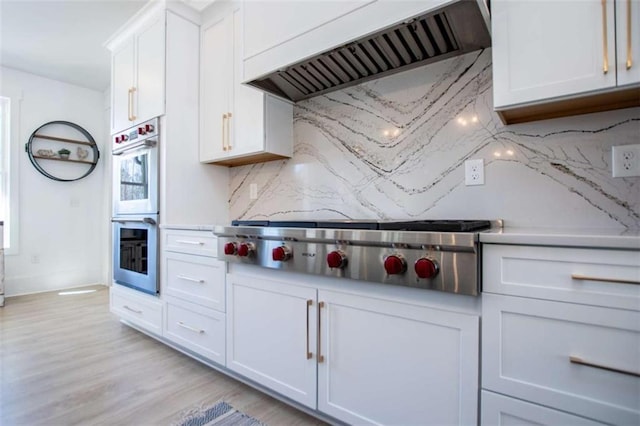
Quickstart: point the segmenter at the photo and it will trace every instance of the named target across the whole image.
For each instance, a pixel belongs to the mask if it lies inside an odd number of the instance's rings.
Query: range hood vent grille
[[[490,37],[486,24],[476,1],[461,1],[445,8],[413,19],[361,39],[290,66],[249,83],[258,88],[295,102],[386,75],[490,46]]]

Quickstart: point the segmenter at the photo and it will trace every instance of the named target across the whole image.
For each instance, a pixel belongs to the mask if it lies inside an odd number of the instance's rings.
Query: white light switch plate
[[[484,185],[484,159],[465,160],[465,185],[469,186],[476,185]]]
[[[635,144],[631,145],[612,146],[612,177],[635,177],[640,176],[640,144]]]

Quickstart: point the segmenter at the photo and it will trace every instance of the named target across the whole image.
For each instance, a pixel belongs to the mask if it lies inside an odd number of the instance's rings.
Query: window
[[[4,241],[5,254],[16,254],[18,247],[18,199],[17,195],[18,181],[18,151],[15,147],[17,142],[18,119],[20,100],[17,96],[0,96],[0,221],[4,221]]]

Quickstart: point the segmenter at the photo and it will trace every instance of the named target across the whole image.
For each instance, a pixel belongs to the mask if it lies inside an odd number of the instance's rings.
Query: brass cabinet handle
[[[196,333],[201,334],[205,332],[205,330],[192,327],[180,321],[178,321],[177,324],[179,326],[186,329]]]
[[[640,285],[640,281],[636,280],[620,279],[616,278],[596,277],[579,274],[571,274],[571,278],[575,280],[590,281],[597,281],[614,283],[629,284],[633,284]]]
[[[307,300],[306,305],[306,359],[311,359],[312,357],[312,353],[310,352],[309,341],[309,319],[310,307],[312,306],[313,302],[312,300]]]
[[[603,74],[607,74],[609,66],[608,65],[608,48],[607,25],[607,14],[606,10],[607,6],[606,4],[606,0],[601,0],[602,10],[602,17],[603,39]]]
[[[605,370],[627,375],[630,375],[636,377],[640,377],[640,373],[632,371],[619,369],[598,364],[586,361],[581,358],[574,356],[569,356],[569,361],[574,364],[577,364]]]
[[[632,23],[631,6],[631,0],[627,0],[627,53],[626,68],[627,70],[631,69],[632,65],[632,34],[631,27]]]
[[[232,113],[230,111],[227,115],[227,150],[232,150],[232,146],[230,140],[230,121],[232,117]]]
[[[137,314],[142,314],[143,312],[143,311],[135,309],[132,308],[127,305],[124,305],[123,308],[128,310]]]
[[[128,92],[128,119],[129,121],[133,121],[137,118],[136,117],[133,113],[133,106],[134,108],[133,101],[133,95],[136,90],[136,88],[135,87],[131,87]]]
[[[227,118],[227,114],[223,114],[222,117],[222,143],[223,151],[227,151],[225,132],[226,126],[225,126]]]
[[[317,362],[320,363],[324,362],[324,357],[321,353],[321,309],[325,306],[325,302],[319,302],[318,305],[318,323],[317,344]]]

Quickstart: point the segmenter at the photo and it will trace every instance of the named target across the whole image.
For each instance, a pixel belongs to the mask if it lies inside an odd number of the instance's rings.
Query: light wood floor
[[[122,324],[108,310],[108,288],[97,285],[95,293],[80,295],[60,296],[55,292],[9,298],[4,308],[0,308],[0,425],[169,425],[177,420],[185,409],[221,400],[271,426],[288,425],[320,425],[324,423],[220,373]]]

